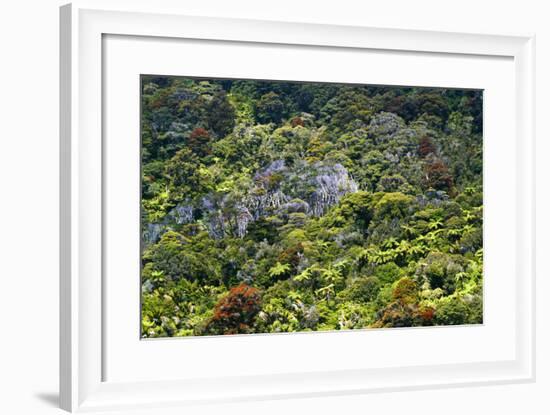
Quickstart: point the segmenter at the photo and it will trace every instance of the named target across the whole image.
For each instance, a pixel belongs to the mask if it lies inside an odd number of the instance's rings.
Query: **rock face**
[[[145,246],[155,243],[159,240],[161,235],[166,231],[166,225],[159,223],[148,223],[146,227],[142,231],[142,241]]]
[[[349,193],[354,193],[358,191],[358,185],[349,175],[346,169],[341,164],[336,164],[328,168],[324,166],[320,168],[317,176],[314,177],[316,190],[313,192],[310,203],[312,207],[313,214],[316,216],[321,216],[332,206],[338,203],[341,197]]]
[[[172,228],[171,225],[181,225],[193,222],[194,218],[193,216],[195,210],[192,205],[188,203],[178,205],[172,209],[160,223],[147,223],[146,227],[142,231],[142,241],[145,246],[155,243],[158,241],[164,232]]]
[[[183,224],[192,222],[193,218],[193,212],[194,210],[192,206],[188,205],[178,205],[168,214],[173,219],[176,224]]]
[[[249,206],[253,212],[253,216],[257,219],[267,212],[276,213],[281,208],[318,216],[323,215],[332,206],[338,203],[341,197],[348,193],[352,193],[358,191],[358,185],[349,174],[346,168],[339,164],[330,164],[316,163],[311,165],[303,162],[289,168],[285,167],[283,161],[276,161],[266,169],[263,173],[255,176],[260,179],[277,174],[280,180],[275,188],[262,188],[258,196],[253,192],[249,198]],[[264,184],[267,180],[260,180]]]
[[[211,202],[203,203],[203,223],[206,227],[211,237],[216,239],[220,239],[226,236],[244,237],[249,223],[254,219],[247,207],[238,202],[236,203],[228,197],[225,197],[216,204],[211,204]]]
[[[271,191],[261,194],[247,196],[245,203],[248,209],[252,212],[252,216],[255,221],[262,217],[267,215],[271,212],[276,210],[291,199],[291,198],[280,190],[274,190],[276,191]]]
[[[248,226],[252,222],[268,216],[287,215],[293,213],[302,213],[307,215],[322,216],[346,194],[358,192],[358,186],[345,167],[340,164],[325,164],[321,163],[309,164],[304,162],[288,168],[283,160],[276,160],[254,176],[254,185],[243,192],[245,196],[239,196],[232,194],[208,194],[194,207],[189,201],[172,209],[162,223],[148,224],[143,233],[143,240],[146,245],[156,242],[165,231],[174,227],[198,221],[205,227],[211,237],[218,239],[228,236],[243,238],[246,234]]]

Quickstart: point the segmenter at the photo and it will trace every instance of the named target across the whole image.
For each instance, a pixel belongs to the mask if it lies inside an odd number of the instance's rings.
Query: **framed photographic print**
[[[82,2],[61,8],[61,218],[61,407],[70,411],[167,407],[194,403],[310,396],[433,387],[530,381],[534,379],[533,161],[533,37],[484,35],[185,16],[185,10]]]
[[[483,324],[482,144],[483,90],[477,90],[231,79],[220,79],[141,75],[142,286],[142,338],[272,333],[400,327]]]

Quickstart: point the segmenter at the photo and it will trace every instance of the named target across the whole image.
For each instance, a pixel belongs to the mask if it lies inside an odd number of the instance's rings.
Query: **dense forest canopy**
[[[268,81],[196,79],[142,75],[142,112],[141,116],[142,166],[142,337],[150,337],[333,330],[482,323],[482,90],[469,90]]]

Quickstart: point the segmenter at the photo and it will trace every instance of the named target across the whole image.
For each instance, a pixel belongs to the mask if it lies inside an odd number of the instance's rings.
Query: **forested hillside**
[[[263,81],[213,80],[142,76],[142,337],[150,337],[283,332],[467,324],[482,323],[482,91]]]

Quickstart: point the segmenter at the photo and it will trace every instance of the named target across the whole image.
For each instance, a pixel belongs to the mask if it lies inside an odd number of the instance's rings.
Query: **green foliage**
[[[142,337],[267,333],[442,325],[478,324],[483,321],[483,269],[482,92],[471,90],[361,86],[263,81],[195,79],[143,76],[142,81],[141,147],[142,169]]]
[[[375,217],[380,219],[389,218],[396,218],[394,217],[403,218],[408,216],[410,207],[413,200],[414,199],[410,196],[398,192],[394,193],[384,193],[379,199],[375,206]],[[380,197],[380,194],[376,195]]]
[[[375,277],[362,277],[352,282],[348,288],[342,292],[342,297],[349,299],[356,302],[363,303],[367,303],[371,302],[375,300],[380,290],[380,281]]]
[[[417,301],[418,289],[416,283],[408,277],[403,277],[395,283],[392,295],[394,299],[403,303],[414,303]]]
[[[219,137],[223,137],[231,132],[235,125],[236,112],[234,106],[229,101],[225,92],[225,91],[218,92],[212,97],[207,106],[207,126]]]
[[[255,109],[255,114],[257,121],[264,124],[270,122],[279,123],[282,119],[285,114],[285,108],[284,103],[280,100],[278,95],[274,92],[270,92],[263,95],[256,104]]]
[[[445,301],[439,305],[435,314],[435,320],[436,324],[445,325],[457,325],[464,324],[468,323],[470,311],[468,307],[464,301],[456,298],[451,301]]]

